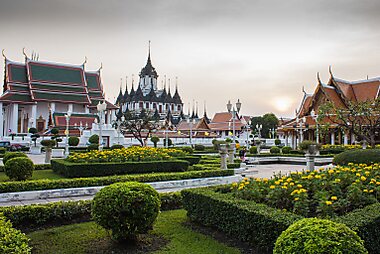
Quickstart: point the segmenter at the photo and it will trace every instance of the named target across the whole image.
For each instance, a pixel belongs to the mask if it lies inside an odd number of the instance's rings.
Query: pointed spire
[[[25,51],[25,46],[23,49],[23,54],[25,57],[25,61],[27,61],[29,59]]]
[[[120,78],[120,94],[122,94],[122,78]]]
[[[151,62],[150,54],[151,48],[151,42],[149,39],[148,53],[148,62]]]
[[[170,78],[168,78],[168,95],[171,95],[170,88]]]
[[[329,72],[332,78],[333,78],[332,67],[333,66],[329,65]]]
[[[5,49],[2,49],[2,57],[3,55],[4,59],[8,59],[7,58],[5,54]]]
[[[196,101],[196,115],[195,116],[197,120],[199,118],[198,111],[198,101]]]
[[[128,94],[128,85],[127,84],[128,76],[126,76],[125,89],[125,93],[123,94]]]
[[[318,73],[317,71],[317,76],[318,84],[322,84],[320,77],[319,71]]]

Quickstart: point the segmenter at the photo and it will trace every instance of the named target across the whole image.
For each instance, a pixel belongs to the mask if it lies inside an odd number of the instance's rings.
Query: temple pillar
[[[3,105],[1,101],[0,103],[0,137],[3,137],[4,133],[4,120],[3,109]]]
[[[30,122],[29,128],[36,128],[37,112],[37,104],[33,104],[35,105],[32,105],[32,110]]]
[[[107,118],[107,120],[108,122],[106,123],[111,124],[112,122],[112,112],[113,114],[112,110],[108,110],[107,115],[108,120]]]
[[[50,104],[50,108],[52,116],[53,116],[53,114],[56,110],[56,106],[55,102],[51,102]]]
[[[333,145],[335,145],[335,132],[331,132],[330,136],[331,140],[330,144]]]
[[[88,114],[90,113],[89,108],[86,104],[85,109],[85,113]]]
[[[285,136],[285,146],[288,146],[288,134],[286,131]]]
[[[348,145],[348,135],[345,131],[344,136],[344,145]]]
[[[71,104],[68,104],[68,108],[67,112],[73,112],[73,104],[69,103]]]
[[[12,104],[12,117],[10,127],[11,132],[9,134],[13,133],[17,133],[18,129],[17,126],[18,128],[18,104]]]

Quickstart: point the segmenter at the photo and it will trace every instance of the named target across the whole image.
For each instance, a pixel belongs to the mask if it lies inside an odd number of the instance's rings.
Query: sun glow
[[[289,110],[293,102],[289,97],[276,97],[272,102],[273,106],[279,111],[281,112],[285,112],[285,111]]]

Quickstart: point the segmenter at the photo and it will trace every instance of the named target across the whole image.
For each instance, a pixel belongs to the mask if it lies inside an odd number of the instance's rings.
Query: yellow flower
[[[294,183],[292,182],[288,185],[293,186],[294,186]]]
[[[363,192],[368,193],[368,189],[364,189]]]
[[[329,201],[324,202],[327,204],[325,205],[332,205],[332,203],[333,202]]]
[[[303,186],[300,184],[297,185],[298,188],[302,188]]]
[[[293,199],[295,200],[293,201],[298,201],[300,199],[297,197]]]
[[[332,195],[331,200],[336,200],[339,199],[335,196],[333,196]]]
[[[369,193],[373,193],[374,190],[369,190]]]
[[[270,188],[271,189],[275,189],[275,185],[271,185]]]
[[[341,179],[337,178],[338,179],[335,179],[336,184],[337,183],[341,182]]]
[[[280,184],[280,181],[275,181],[275,184],[278,185]]]
[[[357,177],[362,176],[358,173],[356,173],[356,175]]]
[[[362,181],[366,181],[367,178],[365,176],[361,176],[360,180]]]

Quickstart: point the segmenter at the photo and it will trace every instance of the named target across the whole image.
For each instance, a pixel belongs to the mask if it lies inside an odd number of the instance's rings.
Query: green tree
[[[378,97],[377,99],[360,102],[355,102],[351,101],[347,102],[345,107],[338,107],[331,102],[327,102],[319,107],[318,121],[324,127],[333,125],[346,132],[353,133],[360,140],[364,140],[372,146],[375,146],[377,136],[380,129],[380,100]]]
[[[51,139],[56,141],[56,147],[58,147],[60,141],[61,143],[62,139],[59,134],[59,130],[58,128],[54,128],[52,129],[51,130],[51,134],[53,134],[53,137]]]
[[[150,141],[151,139],[151,142],[155,143],[154,144],[154,147],[157,147],[157,143],[158,143],[160,139],[158,138],[160,137],[155,136],[151,137]]]
[[[270,138],[269,132],[270,134],[270,129],[276,129],[278,126],[279,121],[275,114],[271,113],[267,113],[262,116],[258,116],[254,117],[251,118],[251,128],[255,131],[253,132],[257,135],[259,134],[257,129],[256,126],[257,125],[262,125],[262,129],[260,131],[261,137],[266,138]],[[273,138],[275,137],[270,137]]]

